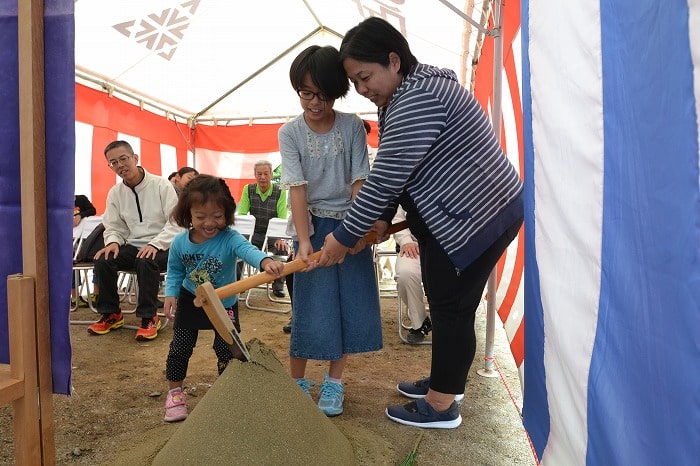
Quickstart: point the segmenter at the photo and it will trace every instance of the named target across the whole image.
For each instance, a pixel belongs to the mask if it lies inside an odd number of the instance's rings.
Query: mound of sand
[[[152,465],[253,464],[352,464],[356,462],[352,446],[348,440],[338,429],[296,385],[273,352],[256,339],[248,343],[252,361],[243,363],[234,359],[156,456]]]

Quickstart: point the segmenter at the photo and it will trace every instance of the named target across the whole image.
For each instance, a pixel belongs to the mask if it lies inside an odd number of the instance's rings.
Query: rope
[[[495,366],[501,380],[503,384],[506,389],[508,394],[522,421],[522,413],[518,405],[514,395],[507,382],[499,365],[495,356],[486,359],[492,360]],[[523,424],[523,430],[525,433],[534,460],[537,466],[541,465],[540,464],[534,446],[530,437]]]

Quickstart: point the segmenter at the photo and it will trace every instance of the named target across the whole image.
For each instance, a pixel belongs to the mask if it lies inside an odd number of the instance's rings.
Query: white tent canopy
[[[264,0],[254,1],[184,0],[177,2],[170,0],[126,0],[115,3],[81,0],[75,3],[75,34],[76,74],[78,82],[129,96],[133,100],[177,115],[202,121],[250,118],[285,117],[299,113],[298,100],[289,88],[288,71],[292,60],[300,51],[312,44],[339,46],[344,32],[371,15],[383,16],[405,34],[419,61],[453,69],[468,83],[479,32],[465,18],[482,16],[481,9],[446,0],[407,1],[403,0]],[[352,91],[335,106],[340,110],[362,113],[376,113],[376,106]]]

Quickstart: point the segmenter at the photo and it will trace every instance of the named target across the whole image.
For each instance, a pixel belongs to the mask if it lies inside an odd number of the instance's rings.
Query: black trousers
[[[430,309],[433,328],[430,388],[443,393],[460,394],[464,392],[468,374],[476,352],[475,315],[490,273],[507,247],[516,236],[522,223],[522,219],[514,224],[474,261],[464,271],[458,271],[447,255],[434,238],[429,234],[418,238],[423,282]]]
[[[174,327],[173,332],[173,336],[166,361],[166,378],[168,381],[175,382],[183,381],[186,376],[190,359],[198,339],[199,330],[197,329]],[[217,357],[217,366],[218,374],[221,375],[231,359],[233,359],[233,355],[228,345],[216,331],[212,347]]]
[[[168,251],[158,251],[154,260],[150,259],[136,258],[139,248],[129,244],[120,247],[118,255],[115,259],[112,255],[107,259],[103,256],[94,262],[94,272],[99,291],[97,309],[99,313],[106,314],[118,312],[120,308],[120,301],[117,287],[118,271],[135,271],[139,291],[135,315],[140,318],[153,318],[157,312],[157,298],[160,281],[160,273],[167,270]]]

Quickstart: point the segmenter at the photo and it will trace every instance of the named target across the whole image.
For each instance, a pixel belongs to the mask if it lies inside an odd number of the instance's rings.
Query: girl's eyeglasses
[[[297,90],[297,93],[301,99],[306,100],[313,100],[315,96],[316,97],[321,101],[325,102],[326,101],[330,100],[325,95],[321,93],[317,93],[306,90]]]

